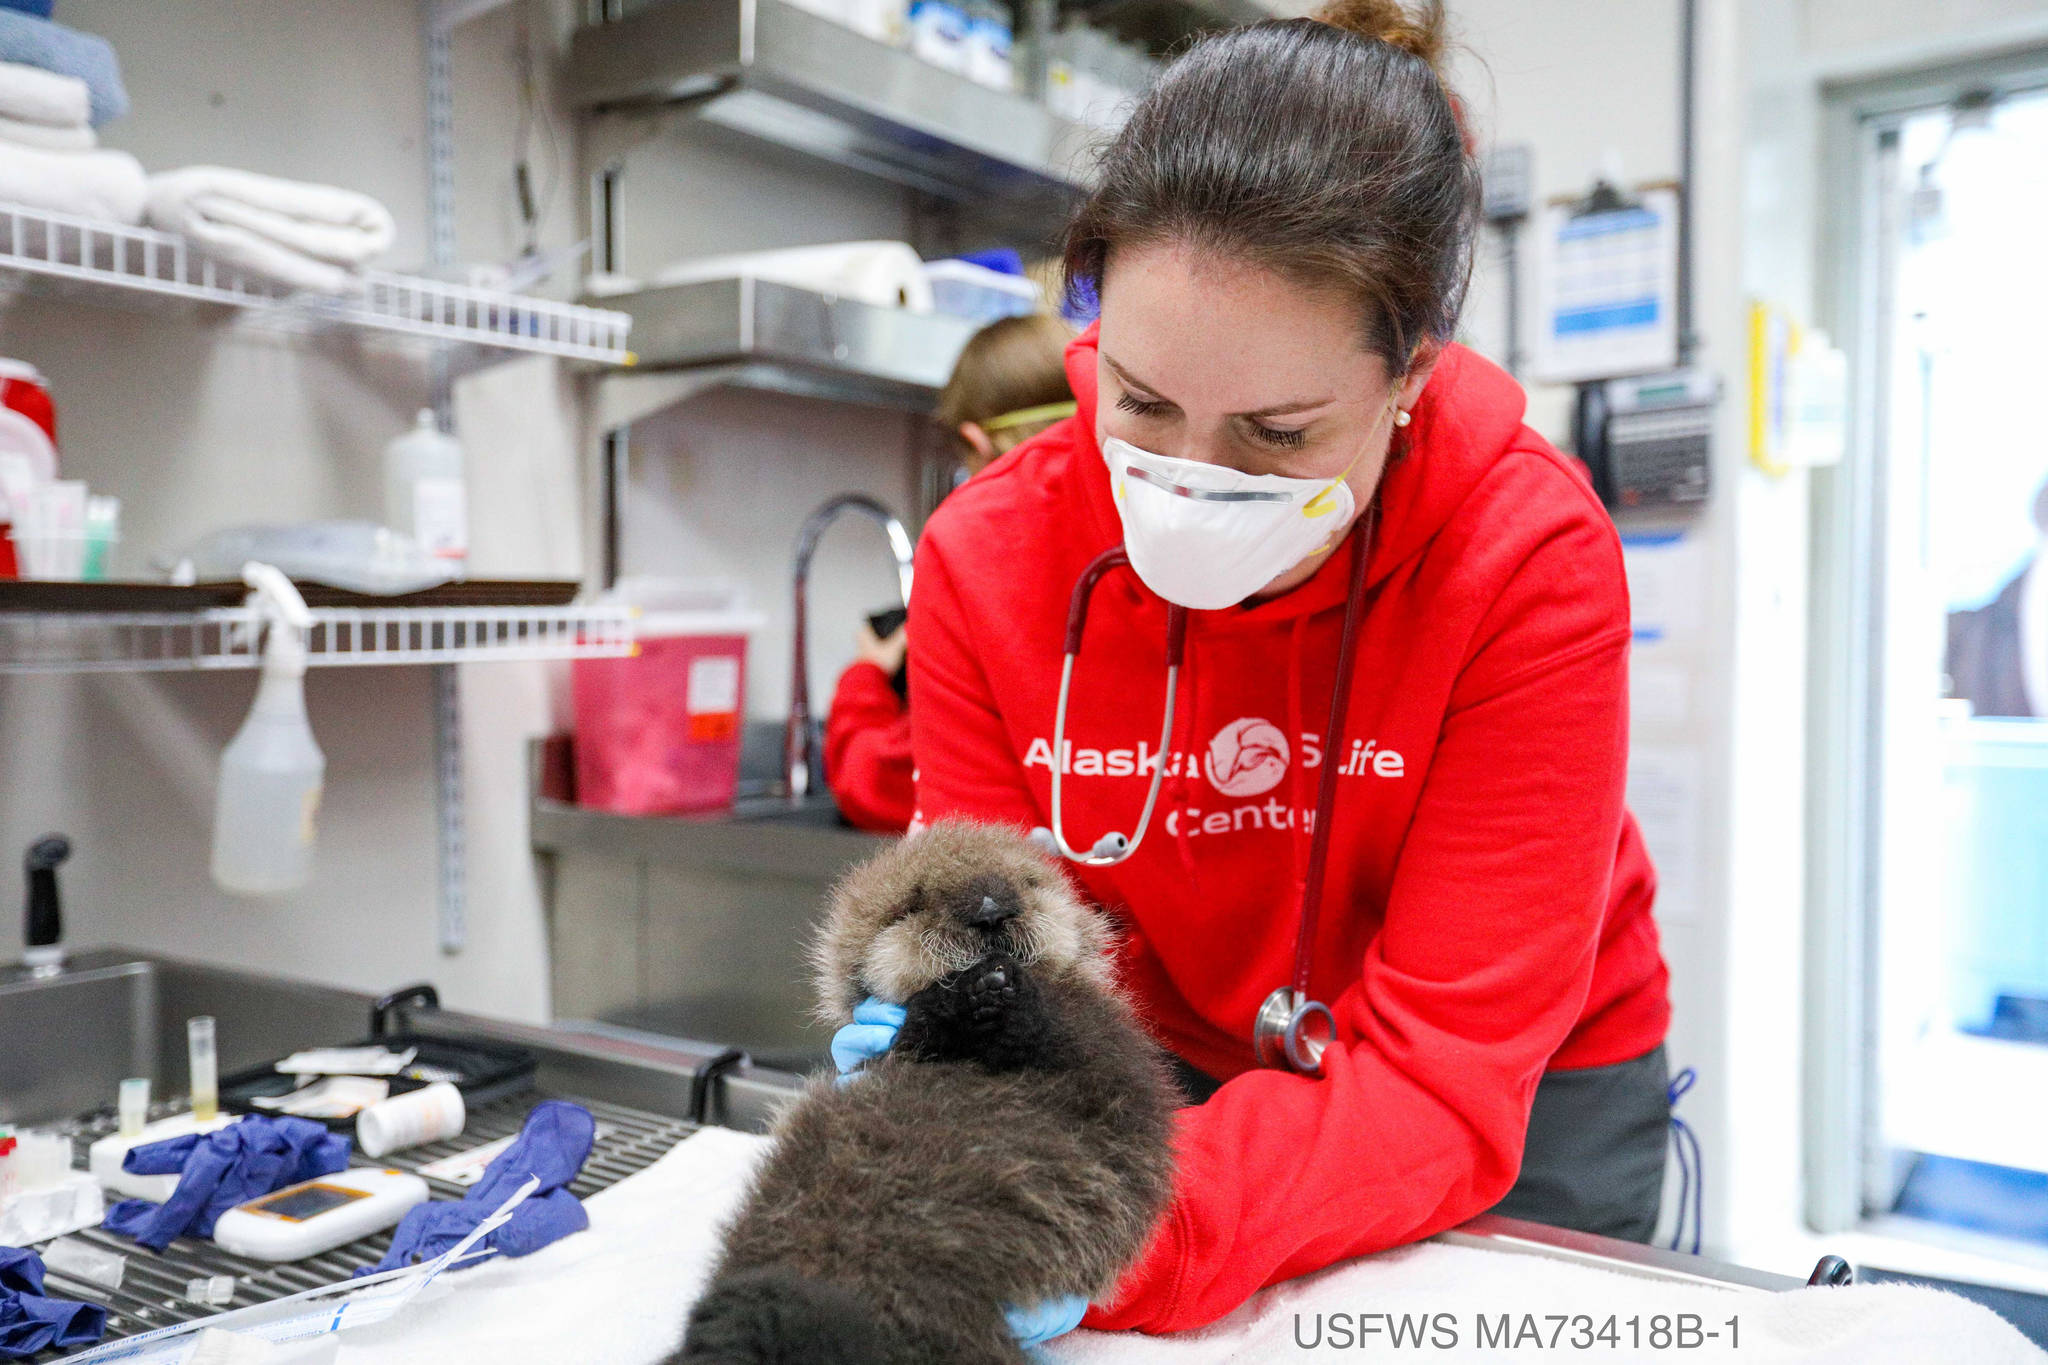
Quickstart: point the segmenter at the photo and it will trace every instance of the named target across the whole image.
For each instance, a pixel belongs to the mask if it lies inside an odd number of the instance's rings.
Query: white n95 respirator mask
[[[1311,479],[1247,474],[1222,466],[1155,454],[1115,437],[1102,444],[1131,566],[1146,586],[1163,599],[1189,608],[1212,610],[1237,604],[1314,553],[1327,549],[1349,522],[1356,503],[1344,477]]]

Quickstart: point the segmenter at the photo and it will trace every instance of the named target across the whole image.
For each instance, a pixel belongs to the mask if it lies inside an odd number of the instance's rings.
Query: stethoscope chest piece
[[[1276,989],[1262,1004],[1254,1022],[1254,1045],[1258,1062],[1264,1067],[1289,1070],[1311,1078],[1320,1074],[1320,1055],[1335,1037],[1334,1016],[1328,1007],[1317,1001],[1305,999],[1291,986]]]

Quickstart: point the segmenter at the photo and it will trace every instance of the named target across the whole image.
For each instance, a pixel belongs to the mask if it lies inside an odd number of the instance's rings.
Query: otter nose
[[[979,906],[968,914],[965,922],[972,928],[987,931],[993,931],[1020,914],[1020,907],[1013,904],[1001,903],[994,896],[984,895],[981,899]]]

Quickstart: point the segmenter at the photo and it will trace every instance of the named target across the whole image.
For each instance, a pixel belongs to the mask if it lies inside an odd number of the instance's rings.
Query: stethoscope
[[[1336,1034],[1332,1010],[1309,996],[1309,973],[1328,855],[1339,762],[1342,752],[1352,673],[1377,501],[1364,514],[1365,524],[1355,546],[1332,697],[1322,769],[1301,904],[1292,981],[1266,997],[1253,1021],[1253,1045],[1259,1064],[1311,1077],[1321,1074],[1321,1056]],[[1188,609],[1169,602],[1167,618],[1167,681],[1156,767],[1133,835],[1110,830],[1083,853],[1067,843],[1062,824],[1062,781],[1065,764],[1065,729],[1072,678],[1094,589],[1110,570],[1130,563],[1120,544],[1101,553],[1086,566],[1074,585],[1070,601],[1052,743],[1050,828],[1039,831],[1063,857],[1089,867],[1111,867],[1134,855],[1148,830],[1162,788],[1175,713],[1178,677],[1185,653]]]

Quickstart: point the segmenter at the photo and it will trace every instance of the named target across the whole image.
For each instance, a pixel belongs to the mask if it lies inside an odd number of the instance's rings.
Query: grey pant
[[[1670,1113],[1667,1097],[1669,1077],[1664,1048],[1660,1045],[1639,1059],[1581,1070],[1547,1072],[1540,1081],[1534,1099],[1519,1179],[1491,1213],[1643,1243],[1653,1237],[1660,1209]],[[1204,1102],[1221,1084],[1175,1056],[1174,1072],[1192,1104]]]

